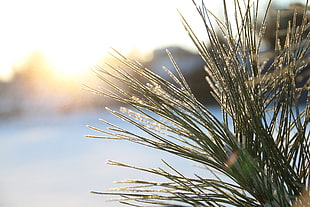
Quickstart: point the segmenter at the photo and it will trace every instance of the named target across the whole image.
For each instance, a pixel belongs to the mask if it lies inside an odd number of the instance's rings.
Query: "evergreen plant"
[[[206,6],[203,1],[199,3],[192,1],[204,24],[208,41],[198,37],[184,17],[180,15],[183,24],[205,63],[206,78],[212,89],[212,93],[219,104],[222,112],[222,117],[217,117],[210,112],[206,106],[201,104],[194,96],[171,53],[166,51],[174,66],[173,70],[163,67],[169,76],[169,80],[159,76],[136,61],[125,56],[114,50],[110,54],[118,63],[117,65],[95,66],[95,72],[110,88],[88,89],[94,92],[113,99],[125,105],[119,110],[106,109],[120,119],[124,120],[141,130],[140,134],[128,129],[122,128],[106,120],[101,120],[108,128],[103,130],[90,126],[88,127],[102,134],[87,136],[94,138],[125,140],[171,153],[177,156],[193,161],[213,173],[214,177],[206,177],[196,174],[191,177],[187,177],[173,167],[173,163],[163,162],[171,171],[160,168],[146,169],[110,160],[107,164],[131,168],[163,177],[168,181],[156,182],[144,180],[126,180],[128,187],[120,188],[113,192],[92,192],[97,194],[112,195],[119,195],[121,203],[133,206],[266,206],[274,207],[310,206],[309,190],[310,178],[310,147],[309,122],[310,115],[309,92],[309,42],[308,0],[303,10],[302,24],[296,24],[296,11],[288,24],[285,41],[282,45],[276,33],[275,48],[271,55],[262,54],[261,49],[267,24],[267,15],[271,2],[267,6],[263,15],[263,20],[259,22],[259,1],[242,0],[234,0],[234,18],[228,14],[227,1],[223,0],[224,20],[217,18]],[[306,102],[302,102],[300,97],[306,93]],[[279,26],[281,11],[276,19]],[[302,86],[296,83],[302,79],[304,80]]]

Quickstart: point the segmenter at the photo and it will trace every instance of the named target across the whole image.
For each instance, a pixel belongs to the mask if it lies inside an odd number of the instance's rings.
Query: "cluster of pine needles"
[[[259,24],[259,1],[234,1],[235,16],[233,18],[228,14],[226,1],[224,0],[224,20],[220,20],[208,10],[203,2],[193,2],[204,24],[207,38],[202,39],[197,36],[186,19],[180,14],[181,21],[205,62],[206,78],[212,89],[212,93],[219,104],[222,112],[222,117],[217,117],[196,99],[180,70],[171,53],[166,51],[175,68],[163,68],[169,76],[169,81],[146,68],[138,62],[125,56],[114,50],[110,54],[119,63],[95,67],[93,71],[110,87],[99,89],[89,89],[98,94],[109,97],[127,106],[117,110],[107,109],[110,113],[142,130],[141,134],[120,127],[106,120],[102,120],[108,127],[104,130],[89,126],[93,130],[100,132],[100,136],[88,135],[94,138],[125,140],[171,153],[177,156],[193,161],[214,173],[214,177],[210,178],[197,175],[186,177],[171,164],[163,161],[170,171],[159,168],[146,169],[108,160],[108,164],[131,168],[163,177],[167,182],[155,182],[143,180],[126,180],[122,182],[130,186],[118,189],[114,192],[93,192],[98,194],[111,195],[119,195],[121,203],[133,206],[265,206],[275,207],[298,206],[310,206],[309,190],[310,138],[308,125],[310,116],[309,79],[301,86],[297,86],[296,82],[309,65],[309,42],[308,1],[305,6],[301,25],[297,25],[295,14],[287,29],[285,42],[282,46],[278,41],[274,50],[268,61],[262,60],[261,49],[267,23],[267,15],[271,2],[266,7],[262,20]],[[301,103],[301,96],[306,96],[306,101]]]

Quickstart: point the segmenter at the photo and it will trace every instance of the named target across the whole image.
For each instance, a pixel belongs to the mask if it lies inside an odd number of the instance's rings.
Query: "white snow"
[[[171,155],[127,142],[85,138],[84,135],[96,133],[85,126],[90,125],[105,129],[106,126],[97,119],[103,118],[125,127],[125,123],[121,122],[104,111],[95,110],[68,114],[38,114],[34,116],[26,115],[22,117],[0,120],[0,163],[1,167],[0,176],[0,207],[81,207],[90,206],[94,207],[115,206],[121,206],[116,202],[105,202],[109,197],[92,194],[88,191],[105,191],[109,188],[119,187],[112,181],[119,181],[128,178],[136,179],[163,180],[153,175],[149,175],[133,170],[106,165],[106,160],[114,160],[142,167],[151,168],[164,167],[161,159],[165,160],[177,169],[192,175],[201,169],[193,167],[193,163],[178,159]]]

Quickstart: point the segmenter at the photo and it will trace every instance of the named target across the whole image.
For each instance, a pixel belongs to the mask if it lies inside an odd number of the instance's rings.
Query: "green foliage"
[[[174,66],[175,72],[164,68],[174,82],[170,82],[152,72],[136,61],[128,58],[115,51],[111,54],[117,61],[119,65],[96,66],[95,73],[111,88],[107,89],[89,89],[94,92],[114,99],[129,106],[118,111],[107,109],[110,113],[142,130],[141,134],[134,133],[104,120],[101,121],[110,126],[105,130],[89,127],[103,134],[99,136],[88,136],[95,138],[126,140],[174,154],[193,161],[215,173],[214,179],[199,176],[187,177],[164,161],[165,165],[171,169],[172,173],[160,168],[156,169],[146,169],[111,161],[107,163],[135,169],[167,178],[168,182],[155,182],[140,180],[128,180],[123,182],[132,186],[118,189],[114,192],[101,193],[93,192],[100,194],[121,196],[121,203],[134,206],[144,205],[181,206],[293,206],[309,206],[309,188],[310,138],[308,125],[310,116],[309,97],[309,79],[302,86],[296,87],[296,79],[309,64],[309,28],[310,24],[307,20],[307,6],[304,11],[304,20],[301,25],[297,25],[293,18],[287,30],[285,45],[277,44],[269,65],[261,60],[264,55],[260,51],[267,22],[266,17],[270,2],[267,7],[262,24],[258,24],[258,9],[259,1],[245,2],[236,0],[234,6],[236,15],[233,19],[228,15],[226,1],[224,1],[224,22],[217,18],[202,4],[198,5],[193,1],[204,24],[209,41],[209,45],[197,37],[185,18],[181,15],[182,22],[197,48],[206,65],[207,80],[212,88],[213,95],[222,108],[222,119],[216,117],[194,97],[177,64],[171,54],[167,52]],[[300,95],[307,93],[306,104],[300,104]],[[215,27],[221,32],[222,39],[218,37]],[[218,174],[227,178],[221,179]]]

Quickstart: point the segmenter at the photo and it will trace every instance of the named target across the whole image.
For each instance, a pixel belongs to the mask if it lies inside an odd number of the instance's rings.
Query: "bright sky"
[[[104,55],[108,47],[112,46],[124,53],[129,51],[133,46],[140,50],[145,51],[160,45],[166,45],[170,43],[178,43],[188,41],[186,34],[177,32],[183,30],[176,11],[176,7],[181,9],[187,8],[192,5],[190,0],[151,0],[147,1],[143,0],[39,0],[11,0],[9,1],[1,1],[0,6],[0,26],[1,30],[0,39],[0,75],[7,75],[10,71],[11,66],[20,60],[34,50],[40,50],[46,55],[48,59],[57,69],[69,73],[78,72],[95,63],[98,59]]]
[[[16,64],[31,52],[38,50],[44,53],[47,58],[54,67],[65,75],[72,75],[83,70],[87,70],[89,66],[96,63],[106,52],[107,48],[111,46],[124,53],[127,52],[134,47],[143,52],[157,47],[175,44],[187,47],[192,44],[182,26],[179,20],[176,8],[180,9],[183,14],[190,20],[195,17],[196,13],[191,0],[89,0],[10,0],[6,1],[2,0],[0,4],[0,74],[2,77],[10,74],[12,65]],[[218,4],[211,0],[205,1],[209,9],[218,11]]]

